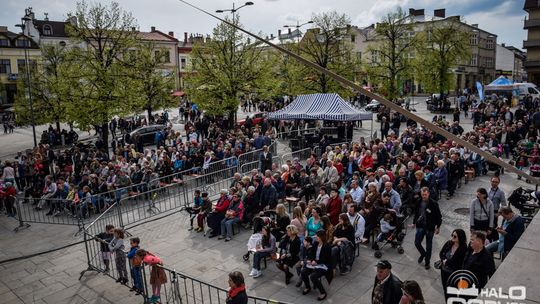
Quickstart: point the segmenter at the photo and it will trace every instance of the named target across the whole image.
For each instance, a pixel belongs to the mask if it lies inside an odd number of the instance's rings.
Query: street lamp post
[[[24,44],[25,68],[25,75],[27,83],[28,96],[31,115],[31,120],[33,137],[34,147],[37,147],[37,142],[35,126],[35,116],[33,108],[33,100],[31,86],[29,59],[28,52],[28,48],[30,47],[31,41],[27,40],[29,42]],[[30,18],[26,16],[21,19],[21,24],[15,26],[20,27],[24,36],[25,34],[25,22],[30,20]]]
[[[232,22],[235,26],[237,21],[236,18],[236,12],[242,8],[247,6],[251,6],[255,4],[249,0],[248,2],[246,2],[242,5],[238,7],[235,7],[235,3],[233,1],[232,8],[230,9],[220,9],[215,11],[216,13],[220,13],[231,12],[232,14]],[[237,30],[238,29],[234,28],[233,37],[233,41],[231,41],[231,43],[235,44],[236,34]],[[233,57],[234,58],[236,46],[234,45],[233,45],[232,49],[232,53]],[[236,122],[237,118],[237,111],[235,111],[234,114],[234,119]]]
[[[235,23],[235,13],[240,9],[246,6],[250,6],[254,5],[254,3],[250,1],[246,2],[244,4],[237,8],[236,9],[235,4],[233,1],[232,8],[233,9],[224,9],[216,10],[216,13],[232,12],[232,20],[234,25]]]
[[[293,27],[297,29],[298,30],[303,26],[314,23],[314,21],[310,20],[306,22],[301,24],[300,24],[298,20],[296,25],[285,25],[282,27],[287,28],[293,28]],[[300,41],[300,37],[298,34],[298,44]]]

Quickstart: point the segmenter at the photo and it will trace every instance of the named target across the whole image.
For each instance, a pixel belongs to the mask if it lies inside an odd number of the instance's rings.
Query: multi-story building
[[[24,25],[24,32],[26,37],[30,37],[32,54],[37,60],[41,54],[39,48],[42,45],[58,45],[68,47],[76,46],[81,48],[86,46],[84,42],[79,42],[75,43],[69,36],[68,27],[70,25],[76,26],[76,19],[72,17],[65,21],[51,21],[45,12],[43,20],[36,18],[35,14],[31,8],[27,8],[23,17]],[[171,31],[167,33],[158,30],[152,26],[149,32],[139,31],[134,28],[130,29],[137,32],[137,36],[141,41],[148,42],[152,42],[155,48],[163,57],[163,67],[162,72],[165,74],[171,74],[175,75],[175,88],[178,89],[180,85],[179,74],[179,60],[178,51],[179,41],[174,37],[174,33]],[[16,87],[13,83],[9,83],[8,95],[13,96],[16,92]],[[11,97],[5,100],[12,104],[13,98]],[[11,69],[14,75],[19,71]],[[0,75],[2,75],[2,68],[0,68]]]
[[[524,22],[524,29],[527,30],[527,39],[523,43],[523,48],[527,50],[527,57],[524,64],[527,74],[528,81],[540,85],[540,2],[536,0],[525,0],[523,9],[528,13],[528,17]]]
[[[34,65],[41,55],[40,49],[36,42],[26,35],[21,33],[17,34],[8,30],[7,26],[0,26],[0,108],[8,108],[14,103],[17,92],[17,80],[22,77],[25,72],[25,52],[28,57],[30,66]]]
[[[496,76],[505,76],[510,79],[516,82],[523,82],[524,80],[523,62],[526,56],[524,52],[512,46],[507,46],[503,43],[502,45],[497,44],[496,74]]]
[[[491,82],[495,77],[496,47],[497,39],[497,35],[491,33],[479,28],[478,24],[468,24],[461,20],[461,16],[446,16],[446,9],[438,9],[434,10],[433,15],[426,15],[424,9],[417,9],[411,8],[407,17],[413,25],[412,30],[409,34],[411,38],[423,30],[429,23],[441,23],[451,21],[458,21],[461,27],[470,34],[470,41],[471,59],[464,62],[457,62],[454,70],[456,82],[455,86],[457,89],[470,88],[478,81],[485,83]],[[380,39],[376,33],[376,24],[361,29],[357,49],[361,58],[366,62],[376,59],[376,54],[368,54],[370,47],[377,43]],[[423,93],[422,84],[415,80],[402,80],[403,92]],[[408,56],[413,59],[414,55],[413,51]]]
[[[200,43],[205,43],[210,41],[210,36],[208,35],[205,36],[201,34],[189,34],[189,37],[187,32],[184,32],[184,37],[183,41],[179,41],[178,49],[179,71],[179,76],[180,88],[185,88],[185,78],[191,73],[193,73],[193,68],[191,64],[191,53],[195,44]],[[184,94],[182,92],[178,92],[177,96],[181,96]]]

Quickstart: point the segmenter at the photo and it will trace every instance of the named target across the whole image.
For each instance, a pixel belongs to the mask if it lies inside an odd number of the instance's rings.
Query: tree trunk
[[[58,119],[54,122],[56,123],[56,128],[58,132],[62,131],[60,129],[60,123]]]
[[[148,105],[147,107],[148,123],[149,124],[150,124],[152,115],[152,109],[151,105]]]
[[[103,146],[104,150],[108,157],[109,155],[110,157],[109,150],[109,145],[108,141],[109,133],[108,123],[106,122],[101,125],[102,133]]]

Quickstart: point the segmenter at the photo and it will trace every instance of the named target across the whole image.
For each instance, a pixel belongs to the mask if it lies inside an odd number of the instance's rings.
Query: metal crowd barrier
[[[285,163],[290,160],[291,161],[297,158],[302,161],[304,161],[311,156],[312,150],[311,148],[306,148],[292,152],[283,154],[282,157],[282,162]]]
[[[101,249],[102,244],[97,236],[105,230],[105,226],[110,224],[120,228],[121,224],[116,217],[108,217],[107,214],[111,213],[115,213],[116,204],[86,227],[84,234],[85,246],[87,257],[87,269],[80,273],[80,281],[86,272],[91,271],[102,273],[115,280],[120,278],[118,266],[125,269],[128,275],[127,278],[126,288],[135,286],[135,277],[140,282],[138,286],[141,290],[140,295],[143,299],[143,303],[150,303],[150,298],[153,294],[153,289],[150,283],[150,276],[153,266],[147,266],[143,265],[138,267],[133,266],[127,258],[125,265],[116,263],[114,253],[104,253]],[[159,303],[187,304],[192,303],[225,303],[227,296],[227,289],[207,283],[186,274],[181,273],[161,265],[156,265],[156,269],[160,268],[167,277],[167,282],[161,285],[161,287]],[[274,300],[266,299],[248,295],[248,303],[253,304],[261,303],[268,304],[272,303],[279,304],[287,304]],[[222,285],[227,285],[224,281]],[[125,243],[130,244],[126,240]]]
[[[256,161],[250,162],[245,164],[241,166],[238,172],[244,175],[250,172],[255,169],[259,170],[259,172],[261,168],[260,163],[260,161]],[[279,168],[282,164],[282,158],[279,156],[273,156],[272,161],[272,162],[277,164]]]

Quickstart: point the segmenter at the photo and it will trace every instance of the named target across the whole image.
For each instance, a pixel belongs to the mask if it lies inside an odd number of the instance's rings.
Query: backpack
[[[348,266],[352,266],[353,263],[355,258],[355,252],[354,254],[355,246],[349,241],[344,241],[340,247],[340,269],[344,269]]]

